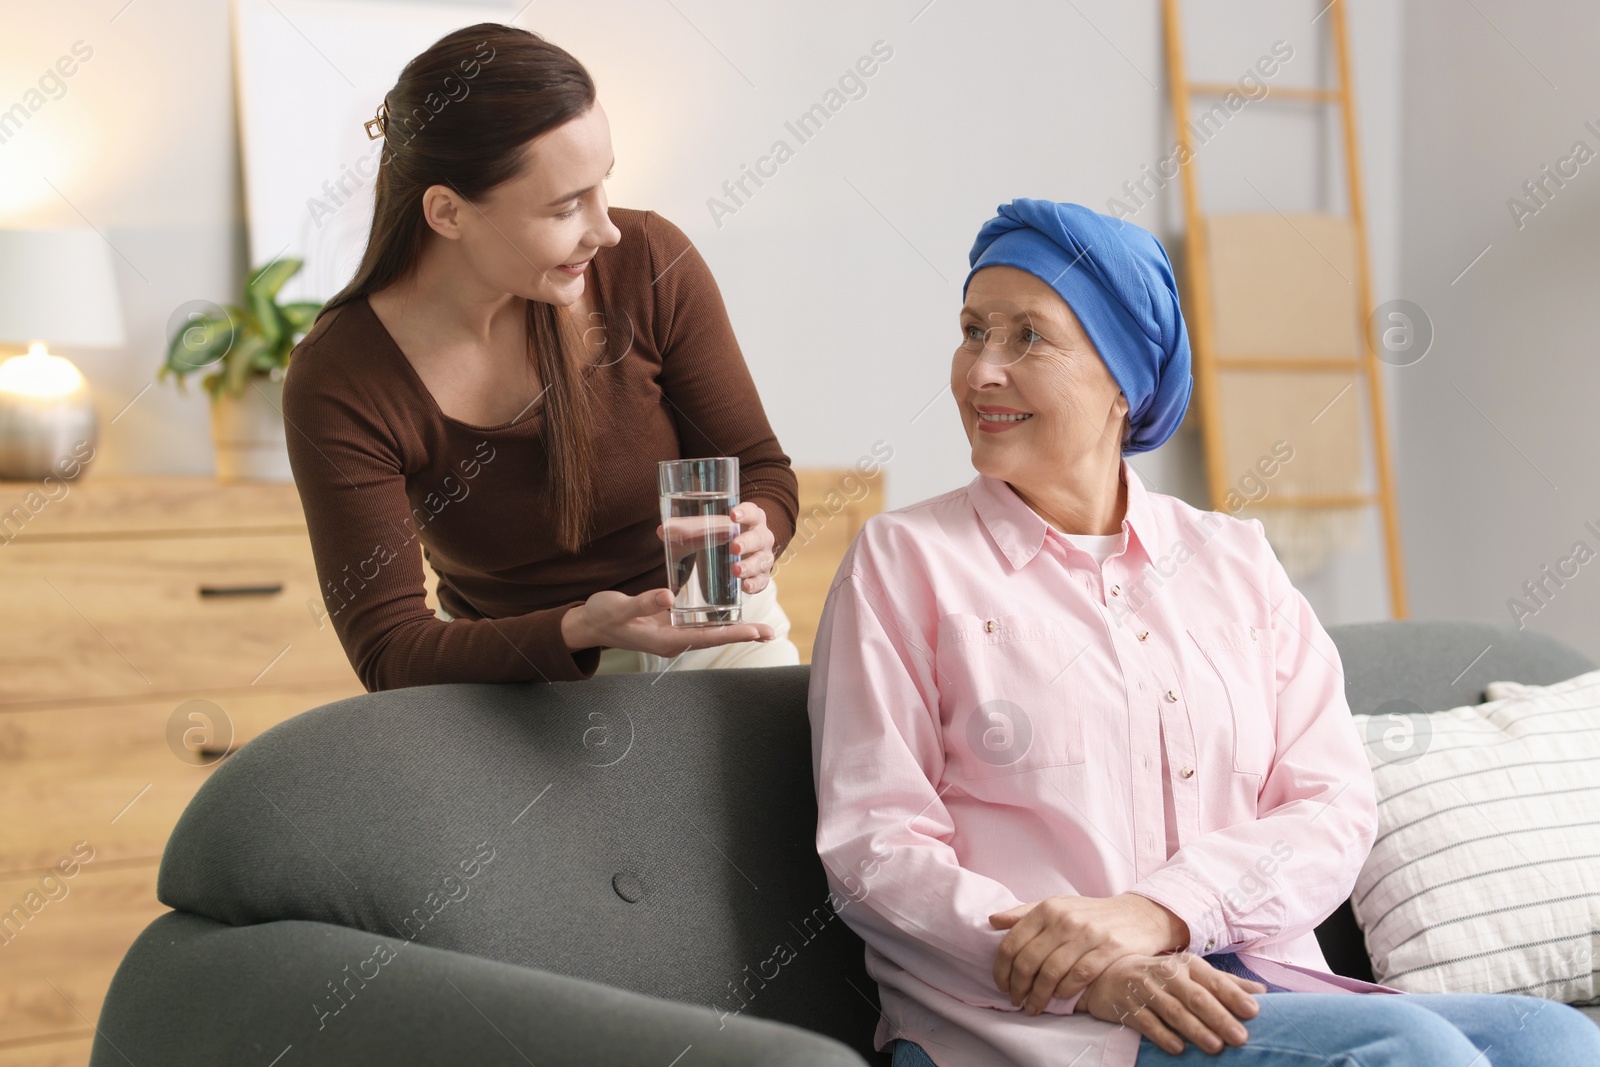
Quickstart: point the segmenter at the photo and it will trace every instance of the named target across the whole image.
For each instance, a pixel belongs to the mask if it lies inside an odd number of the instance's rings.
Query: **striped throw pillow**
[[[1379,812],[1379,832],[1351,898],[1378,981],[1409,992],[1522,993],[1573,1003],[1600,1003],[1596,956],[1600,954],[1600,670],[1550,686],[1492,682],[1486,703],[1427,713],[1405,701],[1393,701],[1373,714],[1353,716],[1373,769]]]

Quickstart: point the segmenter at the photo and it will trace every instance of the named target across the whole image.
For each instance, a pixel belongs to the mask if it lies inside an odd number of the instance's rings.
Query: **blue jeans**
[[[1137,1067],[1208,1064],[1220,1067],[1324,1067],[1331,1063],[1378,1067],[1559,1067],[1600,1063],[1600,1027],[1570,1006],[1538,998],[1508,995],[1434,994],[1334,994],[1289,992],[1257,994],[1260,1012],[1246,1023],[1248,1042],[1212,1055],[1190,1043],[1175,1057],[1141,1037]],[[921,1047],[903,1039],[892,1043],[892,1067],[938,1067]]]

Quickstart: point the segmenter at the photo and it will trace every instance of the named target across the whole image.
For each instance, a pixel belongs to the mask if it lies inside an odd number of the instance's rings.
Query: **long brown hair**
[[[422,194],[432,185],[448,185],[469,202],[482,201],[494,187],[519,175],[528,141],[586,112],[596,99],[595,85],[583,65],[569,53],[532,32],[499,23],[480,23],[449,33],[406,64],[380,111],[384,136],[370,237],[353,280],[325,304],[319,315],[384,288],[404,277],[416,265],[429,229],[422,212]],[[531,300],[526,304],[529,351],[545,390],[541,435],[546,452],[559,544],[574,552],[586,541],[593,512],[589,487],[596,457],[583,340],[571,315],[556,305]]]

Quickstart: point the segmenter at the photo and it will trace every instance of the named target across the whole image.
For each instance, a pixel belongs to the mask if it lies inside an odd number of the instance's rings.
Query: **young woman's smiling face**
[[[579,115],[539,136],[524,146],[525,162],[520,175],[494,187],[483,201],[461,207],[454,213],[462,250],[469,268],[488,288],[559,306],[570,306],[584,294],[589,261],[600,248],[618,244],[620,232],[610,219],[603,183],[614,163],[608,121],[598,102]]]
[[[1128,402],[1069,305],[1044,281],[1028,271],[999,265],[982,268],[971,277],[960,319],[962,339],[952,359],[951,386],[971,446],[974,469],[1020,488],[1040,488],[1061,482],[1062,472],[1082,464],[1116,463],[1121,454],[1121,433]]]

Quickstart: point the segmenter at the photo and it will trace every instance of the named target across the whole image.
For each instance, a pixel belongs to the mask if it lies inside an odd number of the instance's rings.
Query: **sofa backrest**
[[[1487,623],[1423,620],[1397,620],[1333,626],[1327,630],[1338,649],[1346,680],[1346,695],[1353,714],[1372,714],[1391,701],[1405,701],[1425,712],[1481,703],[1489,681],[1508,680],[1547,685],[1596,668],[1594,662],[1553,637],[1531,630]]]
[[[787,1022],[830,1035],[883,1063],[870,1047],[877,1016],[876,986],[865,972],[862,944],[835,913],[814,844],[816,819],[805,701],[809,669],[801,667],[598,676],[587,682],[516,685],[453,684],[389,691],[342,700],[302,714],[256,738],[219,767],[182,816],[162,857],[157,894],[166,905],[235,925],[312,918],[713,1008]]]

